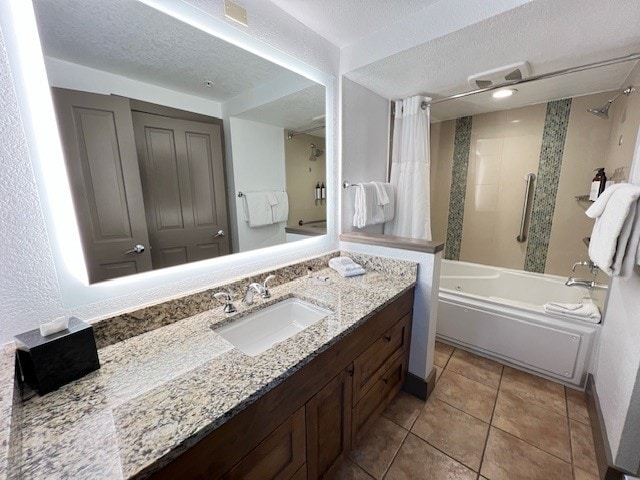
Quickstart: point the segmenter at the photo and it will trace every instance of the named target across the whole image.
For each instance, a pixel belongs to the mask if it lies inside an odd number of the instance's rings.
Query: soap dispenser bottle
[[[597,172],[593,179],[591,186],[589,197],[589,200],[594,201],[598,198],[605,188],[607,179],[606,178],[604,166],[595,170]]]

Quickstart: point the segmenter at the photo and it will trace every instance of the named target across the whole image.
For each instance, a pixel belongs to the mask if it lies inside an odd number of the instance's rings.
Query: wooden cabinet
[[[153,475],[153,480],[242,478],[313,480],[333,477],[344,459],[373,422],[393,398],[404,382],[407,373],[413,300],[413,290],[407,292],[320,354],[299,370]]]
[[[292,478],[302,478],[298,472],[304,466],[306,454],[305,443],[305,409],[301,408],[284,422],[270,434],[253,450],[246,456],[225,476],[225,480],[288,480]]]
[[[350,367],[338,375],[318,392],[306,405],[307,439],[307,468],[308,478],[314,479],[331,478],[350,451],[351,441],[351,424],[352,368]]]

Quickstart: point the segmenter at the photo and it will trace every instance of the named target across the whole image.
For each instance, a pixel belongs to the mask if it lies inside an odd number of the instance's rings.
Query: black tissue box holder
[[[38,329],[26,332],[15,336],[18,370],[23,381],[41,395],[48,393],[101,367],[100,366],[95,339],[92,326],[74,317],[70,317],[68,329],[43,337]]]

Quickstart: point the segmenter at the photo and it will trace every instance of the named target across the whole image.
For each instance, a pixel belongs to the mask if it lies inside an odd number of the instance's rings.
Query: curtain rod
[[[288,132],[287,138],[290,139],[298,135],[304,134],[325,128],[325,125],[322,125],[315,127],[301,131],[294,131],[292,130]]]
[[[503,88],[522,84],[556,77],[572,73],[590,70],[596,68],[636,60],[640,60],[640,52],[636,52],[628,55],[568,68],[542,74],[532,76],[522,79],[514,80],[491,86],[460,93],[427,102],[423,101],[420,108],[424,109],[429,106],[443,102]]]

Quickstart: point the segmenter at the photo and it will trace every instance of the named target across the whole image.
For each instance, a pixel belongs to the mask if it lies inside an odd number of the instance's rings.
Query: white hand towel
[[[589,303],[566,304],[554,302],[548,302],[543,307],[545,312],[564,317],[582,320],[596,324],[601,322],[601,314],[599,309],[596,305]]]
[[[350,257],[335,257],[329,260],[329,267],[333,269],[339,273],[343,277],[347,277],[365,274],[366,272],[364,268],[360,265],[354,262]]]
[[[638,245],[640,234],[640,227],[636,218],[637,203],[640,196],[640,187],[629,184],[615,184],[604,191],[598,199],[586,212],[587,216],[597,219],[592,232],[589,248],[589,255],[592,261],[608,275],[629,277],[638,252]]]
[[[243,208],[245,220],[251,228],[259,227],[272,224],[273,222],[272,208],[269,203],[266,194],[263,192],[245,192],[243,195]]]
[[[267,197],[267,200],[270,206],[273,206],[278,204],[278,199],[274,191],[266,191],[265,193]]]
[[[289,207],[288,196],[286,192],[276,191],[278,192],[271,192],[276,199],[276,203],[271,205],[273,223],[285,222],[288,220],[289,212]]]
[[[378,199],[378,203],[382,209],[382,224],[393,220],[395,213],[395,192],[394,187],[391,183],[376,182],[372,182],[376,187]]]

